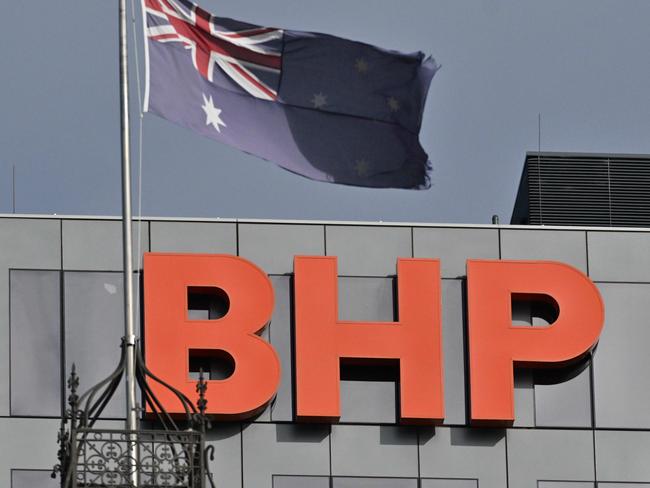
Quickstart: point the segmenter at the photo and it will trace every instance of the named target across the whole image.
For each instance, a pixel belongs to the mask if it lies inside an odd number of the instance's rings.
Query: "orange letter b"
[[[218,416],[234,418],[243,418],[259,412],[275,395],[280,380],[280,364],[276,353],[271,345],[256,335],[270,320],[273,307],[273,288],[266,274],[250,262],[236,256],[220,255],[160,254],[150,253],[144,257],[146,362],[152,372],[178,389],[191,399],[196,398],[195,381],[189,378],[189,365],[191,350],[209,356],[229,355],[234,361],[234,372],[226,379],[209,381],[207,393],[207,412]],[[210,320],[191,320],[188,316],[188,297],[190,286],[204,290],[217,289],[227,296],[228,310],[222,318]],[[171,392],[152,381],[155,394],[169,413],[179,413],[180,404]]]

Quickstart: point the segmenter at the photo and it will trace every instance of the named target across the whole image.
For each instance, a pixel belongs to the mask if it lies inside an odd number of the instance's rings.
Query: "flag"
[[[204,135],[275,163],[287,170],[315,180],[358,186],[386,188],[429,188],[431,164],[419,141],[423,110],[430,83],[438,67],[433,59],[421,53],[405,54],[328,35],[263,27],[212,15],[188,0],[143,0],[146,38],[147,75],[145,110]]]

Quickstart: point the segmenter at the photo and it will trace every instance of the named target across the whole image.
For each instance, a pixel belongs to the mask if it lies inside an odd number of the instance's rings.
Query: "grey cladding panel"
[[[605,306],[605,324],[593,359],[594,383],[595,421],[598,428],[650,428],[650,388],[645,387],[642,378],[650,378],[650,363],[648,359],[647,346],[650,342],[650,311],[647,305],[650,301],[650,285],[642,284],[612,284],[598,284]]]
[[[456,278],[466,275],[466,259],[499,259],[499,238],[498,231],[494,229],[459,229],[437,228],[413,228],[413,241],[414,257],[441,259],[441,274],[443,278]]]
[[[215,447],[214,460],[209,462],[209,467],[214,479],[216,486],[220,487],[237,488],[241,488],[241,473],[242,467],[241,444],[241,426],[237,423],[218,423],[206,433],[206,445]]]
[[[402,227],[326,226],[326,244],[327,256],[338,256],[338,274],[342,276],[391,276],[396,274],[397,257],[408,258],[412,256],[411,235],[411,229]]]
[[[343,277],[338,279],[339,303],[339,320],[385,322],[394,320],[393,295],[393,278],[349,278]],[[394,381],[368,381],[362,376],[353,381],[341,381],[340,387],[341,409],[341,422],[370,423],[394,423],[396,419],[396,386]]]
[[[391,478],[366,478],[360,477],[356,478],[334,477],[333,479],[332,488],[418,488],[418,479]]]
[[[644,431],[596,431],[595,435],[596,455],[596,472],[598,481],[626,482],[639,482],[650,483],[650,437],[650,432]]]
[[[33,471],[38,470],[51,470],[57,458],[57,432],[60,426],[60,419],[9,418],[0,418],[0,432],[5,441],[0,443],[0,487],[11,487],[12,469]]]
[[[13,470],[11,474],[11,488],[58,488],[61,482],[57,479],[52,479],[51,475],[51,471],[39,470]]]
[[[478,480],[468,479],[421,479],[421,488],[478,488]]]
[[[418,476],[417,441],[416,431],[408,428],[393,426],[384,426],[332,425],[332,475],[337,476],[413,477]]]
[[[0,416],[10,416],[10,365],[9,322],[9,268],[46,269],[59,269],[61,260],[60,222],[53,220],[0,218],[0,392]]]
[[[394,321],[393,284],[393,278],[350,278],[340,277],[338,281],[339,320],[346,321],[368,321],[373,322]]]
[[[123,290],[123,279],[121,273],[87,272],[64,272],[66,370],[69,374],[72,363],[76,363],[78,373],[80,377],[80,392],[85,390],[110,374],[118,364],[121,337],[124,333]],[[119,388],[104,412],[104,417],[123,417],[125,413],[124,388]]]
[[[573,266],[586,273],[587,267],[586,237],[584,231],[523,230],[505,230],[501,230],[501,259],[532,260],[548,260],[562,262]]]
[[[52,219],[0,219],[0,263],[4,269],[9,268],[56,269],[60,268],[61,252],[61,245],[60,222]]]
[[[505,431],[498,429],[484,429],[437,427],[435,428],[421,428],[419,438],[420,471],[422,478],[476,480],[481,488],[502,488],[506,486],[506,452]],[[461,483],[457,486],[465,488],[468,484]],[[445,485],[433,484],[431,488]],[[455,488],[456,484],[448,485]],[[428,485],[423,484],[423,488]]]
[[[272,475],[315,475],[326,476],[330,475],[329,464],[329,426],[314,425],[253,423],[244,427],[243,434],[243,459],[244,487],[267,488],[272,488]]]
[[[557,378],[557,383],[548,382],[547,384],[542,384],[537,380],[535,386],[535,414],[536,426],[553,427],[577,427],[590,428],[592,423],[591,400],[590,368],[586,367],[583,371],[571,378]]]
[[[293,260],[295,255],[313,255],[320,256],[324,255],[324,235],[323,226],[313,225],[252,224],[239,224],[239,252],[241,256],[252,261],[269,274],[287,274],[293,272]]]
[[[224,254],[237,254],[237,237],[236,224],[232,223],[175,222],[150,222],[151,240],[151,252],[160,252],[207,253]]]
[[[61,376],[60,325],[60,271],[23,271],[13,270],[10,277],[11,329],[11,415],[59,417],[61,413],[60,398]]]
[[[595,488],[594,482],[582,482],[560,481],[539,481],[537,487],[538,488]]]
[[[650,282],[650,252],[650,233],[614,232],[588,232],[589,260],[590,277],[594,280],[599,281],[644,282]]]
[[[598,488],[650,488],[650,483],[620,483],[602,482],[598,481]]]
[[[273,476],[273,488],[330,488],[330,478],[321,476],[283,476]]]
[[[396,402],[396,383],[389,381],[351,381],[341,380],[340,385],[341,411],[340,422],[361,423],[395,423],[397,414]]]
[[[534,407],[535,408],[533,371],[529,369],[521,368],[514,369],[514,405],[515,419],[512,426],[519,427],[533,427],[535,421],[534,414],[535,416]]]
[[[62,225],[63,233],[63,268],[71,270],[89,270],[112,271],[122,270],[123,266],[122,245],[122,223],[118,221],[80,220],[64,220]],[[148,252],[149,232],[149,222],[134,222],[132,227],[133,247],[133,266],[137,270],[140,260],[137,252],[138,246],[138,234],[141,234],[141,252]],[[141,225],[140,231],[137,229]]]
[[[292,353],[291,336],[291,304],[290,277],[272,276],[271,280],[275,295],[275,305],[269,330],[270,342],[280,357],[281,367],[281,381],[276,397],[272,404],[270,416],[272,421],[292,421],[293,415]]]
[[[463,291],[463,282],[459,280],[443,280],[442,285],[442,336],[443,342],[444,376],[445,424],[464,424],[466,420],[465,355],[464,336],[465,325]]]
[[[509,486],[520,488],[536,488],[539,480],[555,480],[588,482],[594,480],[594,457],[593,434],[590,430],[511,429],[507,431],[508,468]]]

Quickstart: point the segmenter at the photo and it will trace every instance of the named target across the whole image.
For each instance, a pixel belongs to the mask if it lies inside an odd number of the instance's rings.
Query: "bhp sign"
[[[280,363],[274,347],[257,335],[271,319],[274,299],[271,283],[264,272],[246,259],[228,255],[150,254],[145,255],[145,311],[146,361],[154,372],[190,397],[195,395],[195,381],[189,378],[189,363],[191,354],[219,355],[225,352],[235,360],[234,372],[225,380],[211,380],[207,395],[209,413],[223,417],[244,418],[260,412],[276,394],[280,378]],[[400,415],[401,422],[438,422],[444,419],[440,275],[439,261],[427,259],[397,259],[398,322],[351,322],[338,319],[337,262],[335,257],[296,256],[294,261],[295,297],[295,373],[296,415],[301,420],[334,421],[340,417],[339,386],[341,360],[367,361],[390,360],[399,361]],[[476,423],[513,422],[513,370],[515,366],[542,367],[562,365],[583,356],[596,344],[603,325],[603,303],[595,286],[584,274],[568,265],[554,262],[467,260],[468,338],[471,420]],[[556,305],[558,317],[549,327],[513,327],[511,307],[513,295],[544,297]],[[226,315],[216,320],[191,320],[188,315],[188,289],[223,290],[230,304]],[[175,398],[164,388],[154,391],[169,412],[179,409]]]

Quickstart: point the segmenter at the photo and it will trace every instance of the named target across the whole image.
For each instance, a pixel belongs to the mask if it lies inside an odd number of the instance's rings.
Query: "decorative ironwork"
[[[193,488],[200,485],[196,481],[201,479],[204,468],[201,454],[197,455],[197,449],[203,445],[201,433],[192,431],[172,433],[161,431],[138,431],[135,441],[128,431],[78,429],[76,433],[76,444],[78,451],[73,454],[76,459],[76,468],[74,474],[76,486],[91,487],[130,487],[133,473],[137,473],[140,487],[168,487]],[[134,443],[137,447],[138,459],[133,459],[130,452]]]
[[[214,458],[213,446],[205,447],[204,436],[210,422],[205,414],[207,403],[205,396],[207,385],[201,370],[196,390],[199,395],[196,407],[184,394],[156,376],[147,369],[140,348],[136,346],[136,380],[148,410],[159,426],[160,430],[115,430],[95,428],[95,424],[118,388],[126,369],[126,346],[123,338],[121,358],[117,368],[106,378],[79,397],[77,393],[79,378],[74,364],[68,382],[68,407],[62,419],[58,437],[59,448],[58,455],[59,463],[53,468],[52,477],[61,476],[61,488],[160,488],[164,487],[187,488],[204,488],[206,481],[214,488],[212,476],[208,468],[208,461]],[[182,406],[184,414],[181,418],[173,417],[165,410],[149,385],[149,380],[159,383],[172,392]]]

